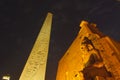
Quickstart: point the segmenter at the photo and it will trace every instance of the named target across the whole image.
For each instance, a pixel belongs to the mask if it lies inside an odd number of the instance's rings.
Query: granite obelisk
[[[46,18],[40,31],[40,33],[39,33],[34,45],[31,51],[30,56],[29,56],[25,66],[19,80],[45,80],[46,66],[47,61],[47,57],[49,49],[50,35],[51,30],[52,18],[52,14],[50,13],[48,13]]]

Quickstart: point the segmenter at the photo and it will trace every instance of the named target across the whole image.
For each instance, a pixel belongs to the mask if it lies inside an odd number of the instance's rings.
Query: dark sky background
[[[49,51],[47,67],[46,80],[55,80],[58,62],[70,45],[77,35],[78,31],[80,30],[79,25],[82,20],[87,20],[87,21],[96,23],[101,31],[107,35],[115,39],[116,40],[120,41],[120,0],[0,0],[0,52],[0,76],[2,79],[2,75],[10,74],[11,78],[11,80],[18,80],[22,71],[26,61],[33,46],[35,40],[45,18],[48,12],[52,12],[53,14],[53,21],[51,35],[50,47]]]

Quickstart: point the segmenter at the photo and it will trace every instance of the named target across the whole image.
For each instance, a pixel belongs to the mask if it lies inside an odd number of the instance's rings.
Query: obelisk
[[[46,67],[47,59],[49,48],[50,35],[51,29],[52,19],[52,15],[53,14],[49,13],[48,14],[41,29],[40,33],[39,33],[35,43],[32,50],[31,51],[30,55],[28,59],[21,75],[19,80],[45,80]]]

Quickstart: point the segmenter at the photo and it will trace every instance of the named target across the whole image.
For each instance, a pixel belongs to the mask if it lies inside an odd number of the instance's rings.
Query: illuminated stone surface
[[[119,43],[116,41],[115,41],[109,37],[100,32],[97,28],[95,24],[89,24],[88,22],[84,21],[82,21],[81,25],[80,23],[81,28],[77,36],[73,42],[64,55],[59,62],[57,74],[56,79],[57,80],[91,80],[90,78],[86,79],[86,77],[84,76],[91,75],[93,76],[95,80],[120,80],[120,43]],[[85,75],[85,71],[86,73],[88,75]]]
[[[34,45],[29,57],[25,66],[19,80],[45,80],[45,76],[46,68],[47,58],[49,46],[50,36],[51,27],[52,19],[52,14],[50,13],[48,13],[47,17],[42,27],[40,32]]]

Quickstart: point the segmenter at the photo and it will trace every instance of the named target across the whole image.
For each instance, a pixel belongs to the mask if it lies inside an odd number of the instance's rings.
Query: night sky
[[[8,74],[11,76],[11,80],[18,80],[22,71],[26,61],[32,48],[38,33],[39,33],[41,27],[46,16],[48,12],[52,12],[53,14],[53,19],[51,35],[50,47],[49,51],[47,67],[46,80],[55,80],[58,62],[63,55],[69,47],[70,45],[77,35],[78,31],[80,30],[79,25],[82,20],[86,20],[90,22],[96,23],[99,29],[105,34],[113,38],[118,41],[120,41],[120,0],[56,0],[6,0],[0,0],[0,52],[0,75],[1,79],[3,74],[4,75]]]

